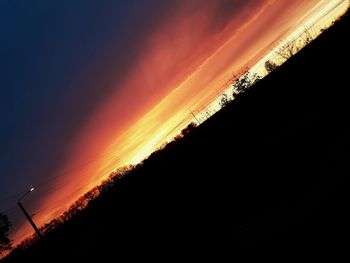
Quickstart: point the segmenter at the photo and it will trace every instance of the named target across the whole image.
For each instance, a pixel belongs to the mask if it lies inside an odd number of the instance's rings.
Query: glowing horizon
[[[133,69],[118,85],[123,86],[123,92],[119,90],[109,94],[89,118],[69,147],[65,161],[54,174],[55,178],[51,193],[37,205],[43,210],[35,219],[38,225],[42,225],[65,211],[73,202],[90,189],[98,185],[119,167],[140,162],[165,142],[170,140],[192,121],[189,110],[202,109],[211,105],[215,100],[217,94],[223,94],[223,86],[233,73],[240,71],[247,63],[254,62],[250,67],[257,72],[261,71],[265,60],[271,58],[277,40],[285,39],[301,32],[304,26],[319,20],[325,25],[330,24],[329,19],[341,15],[348,6],[348,2],[339,0],[330,1],[316,0],[306,2],[301,0],[286,4],[274,0],[265,1],[261,4],[243,9],[240,17],[229,20],[222,29],[212,29],[207,31],[201,27],[210,25],[212,4],[204,5],[196,14],[188,13],[187,6],[180,10],[179,18],[157,29],[143,48],[148,51],[136,61]],[[127,114],[122,123],[110,123],[116,113],[116,104],[121,103],[117,110],[122,110],[127,103],[125,99],[131,100],[135,95],[127,88],[143,84],[149,91],[151,99],[134,114]],[[28,225],[24,224],[12,233],[16,245],[32,232]],[[184,55],[193,53],[188,50],[194,45],[192,38],[197,38],[205,42],[190,59],[185,59]],[[172,47],[168,31],[181,39],[177,41],[178,47]],[[195,21],[201,21],[192,26],[194,31],[203,33],[195,36],[186,28]],[[322,18],[336,6],[336,10],[328,20]],[[159,83],[163,86],[156,92],[152,92]],[[171,61],[180,61],[178,66],[173,66]],[[248,18],[241,22],[241,17]]]

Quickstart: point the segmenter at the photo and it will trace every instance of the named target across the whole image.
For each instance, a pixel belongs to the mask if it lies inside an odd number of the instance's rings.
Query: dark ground
[[[120,181],[109,191],[93,202],[83,213],[59,228],[25,252],[14,253],[10,262],[38,261],[85,260],[110,258],[108,262],[126,258],[161,259],[165,262],[175,258],[184,260],[227,257],[281,255],[280,260],[305,253],[312,256],[335,256],[346,253],[348,249],[348,199],[349,195],[347,179],[350,172],[350,106],[348,94],[349,84],[349,15],[278,69],[195,130],[181,141],[170,145],[163,151],[150,157],[142,167]]]

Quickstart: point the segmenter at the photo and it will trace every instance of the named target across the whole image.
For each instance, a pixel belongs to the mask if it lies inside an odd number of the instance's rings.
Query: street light
[[[21,196],[18,201],[18,205],[24,214],[31,225],[40,239],[42,236],[39,229],[37,227],[30,216],[25,209],[21,203],[21,200],[25,197],[30,193],[36,189],[33,187],[31,187],[28,191]]]

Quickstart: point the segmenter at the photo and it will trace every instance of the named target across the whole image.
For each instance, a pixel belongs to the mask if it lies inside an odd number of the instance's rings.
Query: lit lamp
[[[33,187],[31,187],[28,191],[21,196],[18,201],[18,205],[24,214],[31,225],[40,239],[42,236],[39,229],[37,227],[33,221],[31,217],[27,212],[21,203],[21,200],[25,197],[30,193],[36,189]]]

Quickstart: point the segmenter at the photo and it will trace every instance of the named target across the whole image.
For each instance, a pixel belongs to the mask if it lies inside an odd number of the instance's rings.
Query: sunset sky
[[[17,242],[33,232],[16,206],[17,198],[32,185],[38,187],[24,202],[38,226],[61,214],[76,199],[109,175],[113,170],[126,164],[137,163],[192,121],[190,110],[196,113],[212,101],[232,74],[264,57],[278,42],[329,8],[349,1],[333,0],[185,0],[163,1],[159,0],[103,1],[86,0],[66,1],[0,1],[0,93],[0,112],[1,116],[0,137],[0,212],[7,213],[14,225],[10,236]]]

